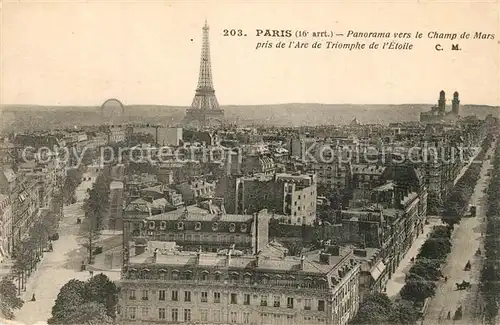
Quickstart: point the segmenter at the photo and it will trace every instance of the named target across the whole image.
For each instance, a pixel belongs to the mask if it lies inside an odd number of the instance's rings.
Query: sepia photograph
[[[0,0],[0,325],[143,325],[148,324],[225,325],[500,325],[500,1],[190,1],[150,0],[26,1]]]

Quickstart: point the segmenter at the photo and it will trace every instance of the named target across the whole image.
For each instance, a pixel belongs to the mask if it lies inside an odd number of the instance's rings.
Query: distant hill
[[[347,124],[354,118],[364,124],[378,123],[383,124],[394,122],[418,120],[420,112],[429,110],[432,104],[369,105],[343,104],[308,104],[292,103],[290,104],[255,105],[243,105],[223,106],[227,120],[242,125],[259,124],[281,126],[324,125],[341,124]],[[18,131],[54,128],[62,128],[72,126],[102,124],[108,122],[118,124],[130,121],[144,123],[175,125],[182,121],[187,107],[183,107],[152,105],[128,105],[125,109],[125,116],[122,116],[118,108],[106,108],[104,118],[101,118],[100,107],[80,106],[46,106],[24,105],[4,105],[2,123],[9,131]],[[484,118],[489,114],[498,115],[499,108],[485,105],[462,105],[460,114],[464,116],[475,115],[479,118]]]

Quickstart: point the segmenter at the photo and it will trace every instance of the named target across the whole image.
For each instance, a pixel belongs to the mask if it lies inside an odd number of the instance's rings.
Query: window
[[[171,313],[172,321],[177,322],[178,320],[178,310],[177,308],[173,308]]]
[[[202,272],[202,280],[206,281],[207,279],[208,281],[208,273],[204,272],[203,274]]]
[[[263,306],[267,306],[267,299],[268,299],[267,295],[261,295],[261,301],[260,305]]]
[[[244,300],[243,304],[246,305],[250,305],[250,294],[244,294]]]
[[[243,315],[243,323],[246,324],[250,323],[250,313],[246,312],[244,312]]]
[[[280,307],[281,297],[279,296],[274,296],[274,301],[273,306],[276,307]]]
[[[201,302],[207,302],[208,300],[208,292],[201,292]]]
[[[221,320],[221,314],[219,310],[214,310],[213,315],[213,321],[216,322],[220,322]]]
[[[235,293],[231,293],[231,304],[237,304],[237,294]]]
[[[318,311],[325,311],[325,301],[323,300],[318,300]]]
[[[131,289],[130,291],[129,289],[129,300],[135,300],[136,298],[136,294],[135,290]]]
[[[161,320],[165,320],[166,318],[166,309],[164,308],[159,308],[158,311],[158,319]]]
[[[215,275],[215,279],[216,281],[220,281],[221,275],[220,277],[220,273],[216,273]]]
[[[129,315],[128,315],[130,319],[136,319],[136,307],[129,307]]]
[[[231,323],[237,323],[237,312],[233,312],[232,310],[231,315]]]
[[[214,303],[220,303],[220,292],[214,292]]]
[[[166,299],[166,291],[164,290],[159,290],[158,293],[158,300],[163,301],[167,300]]]
[[[201,311],[200,309],[200,317],[202,322],[207,322],[208,320],[208,314],[206,309],[202,309]]]
[[[189,291],[185,291],[185,295],[184,300],[186,302],[191,302],[191,292]]]
[[[148,300],[148,292],[147,290],[143,290],[142,293],[142,300]]]
[[[172,301],[178,301],[178,291],[174,290],[172,292]]]
[[[304,310],[311,310],[311,299],[304,299]]]
[[[290,297],[288,297],[287,300],[287,308],[292,308],[293,310],[294,306],[294,298]]]
[[[187,322],[191,321],[191,309],[184,309],[184,321],[188,321]]]
[[[149,308],[147,307],[142,307],[142,319],[146,319],[148,318]]]

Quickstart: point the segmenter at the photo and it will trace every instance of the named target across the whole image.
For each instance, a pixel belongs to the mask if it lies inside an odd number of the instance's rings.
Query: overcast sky
[[[174,2],[96,2],[3,3],[2,48],[2,81],[0,99],[3,104],[76,105],[99,105],[108,98],[118,98],[125,104],[190,105],[197,83],[201,49],[202,26],[206,17],[210,27],[213,80],[220,105],[288,103],[292,102],[339,103],[434,103],[441,88],[451,95],[454,90],[460,91],[462,103],[500,105],[500,1],[467,3],[453,2],[365,3],[277,2],[253,2],[248,4],[221,1],[204,3],[200,1]],[[345,34],[349,30],[364,32],[423,32],[422,40],[408,40],[415,45],[413,51],[352,51],[301,49],[272,49],[254,50],[258,41],[278,42],[275,38],[255,37],[255,29],[327,30]],[[469,40],[457,41],[429,40],[426,34],[431,31],[450,33],[477,32],[495,34],[495,40]],[[243,29],[248,37],[223,37],[223,29]],[[450,51],[451,43],[459,43],[462,51]],[[437,52],[434,48],[437,43],[442,44],[445,51]],[[355,39],[337,38],[341,42],[355,42]]]

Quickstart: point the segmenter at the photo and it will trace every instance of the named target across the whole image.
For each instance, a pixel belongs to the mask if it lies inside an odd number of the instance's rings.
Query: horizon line
[[[430,109],[438,104],[422,103],[332,103],[310,102],[286,102],[284,103],[251,104],[229,104],[219,105],[220,107],[235,106],[272,106],[295,105],[345,105],[362,106],[366,105],[377,106],[390,106],[413,105],[428,105]],[[116,99],[121,102],[124,107],[131,106],[156,106],[180,108],[190,108],[190,105],[176,105],[154,104],[125,104],[120,99],[114,98],[108,98],[100,104],[92,105],[82,105],[60,104],[16,104],[12,103],[4,104],[0,104],[0,107],[18,106],[33,107],[45,107],[62,108],[73,107],[77,108],[93,107],[100,108],[108,99]],[[500,108],[500,104],[495,105],[491,104],[460,103],[460,106],[487,106],[495,108]],[[447,104],[446,106],[452,106]]]

